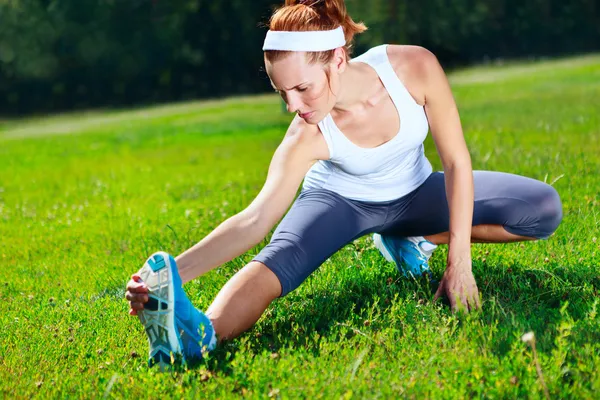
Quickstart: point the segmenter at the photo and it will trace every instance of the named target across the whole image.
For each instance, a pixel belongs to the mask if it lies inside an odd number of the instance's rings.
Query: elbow
[[[248,232],[250,237],[252,237],[252,242],[256,245],[260,243],[267,235],[271,229],[273,225],[269,223],[266,218],[259,213],[253,212],[249,212],[246,210],[237,215],[242,219],[241,224],[244,230]]]
[[[472,173],[472,166],[471,162],[470,157],[462,158],[448,161],[443,163],[444,172],[449,173],[465,172]]]

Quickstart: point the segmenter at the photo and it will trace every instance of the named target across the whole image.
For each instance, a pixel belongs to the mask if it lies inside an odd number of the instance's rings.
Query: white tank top
[[[347,198],[364,201],[379,202],[395,200],[413,191],[425,181],[432,171],[432,166],[424,154],[423,144],[429,129],[428,121],[423,107],[416,102],[397,76],[387,56],[387,45],[380,45],[353,59],[349,62],[363,62],[374,68],[389,94],[400,116],[400,130],[391,140],[375,148],[362,148],[350,141],[335,124],[329,113],[318,125],[327,143],[330,154],[330,160],[319,160],[305,175],[303,189],[322,188],[333,191]]]

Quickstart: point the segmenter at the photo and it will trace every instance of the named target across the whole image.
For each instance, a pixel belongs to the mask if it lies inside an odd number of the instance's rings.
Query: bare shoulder
[[[421,46],[409,45],[388,45],[387,50],[388,56],[393,67],[398,76],[419,104],[425,104],[425,87],[432,74],[440,73],[441,68],[436,56],[429,50]]]
[[[409,45],[389,45],[387,49],[389,59],[395,69],[399,69],[411,74],[412,77],[418,77],[425,74],[428,70],[440,64],[439,63],[436,56],[429,50],[421,46]]]
[[[289,143],[289,145],[307,154],[311,159],[318,160],[325,160],[329,158],[329,151],[326,142],[317,125],[308,124],[306,121],[298,116],[295,117],[290,124],[283,141]]]

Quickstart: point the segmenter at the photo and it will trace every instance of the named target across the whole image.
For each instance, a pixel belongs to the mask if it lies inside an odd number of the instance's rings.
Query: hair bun
[[[312,7],[318,3],[322,1],[320,0],[297,0],[295,3],[295,4],[300,5],[304,5],[310,7]]]
[[[316,8],[319,4],[322,4],[326,2],[323,0],[287,0],[285,4],[289,6],[296,5],[304,5],[304,6]]]
[[[347,56],[351,51],[353,36],[368,29],[362,22],[356,24],[348,14],[344,0],[285,0],[285,5],[277,10],[271,17],[269,25],[269,30],[280,31],[307,31],[330,30],[337,29],[340,25],[343,29],[346,43],[346,48]],[[306,7],[299,7],[301,5]]]

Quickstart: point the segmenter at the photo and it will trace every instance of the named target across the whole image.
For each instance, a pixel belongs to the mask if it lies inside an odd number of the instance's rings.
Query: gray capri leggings
[[[399,199],[385,202],[367,202],[348,199],[334,192],[324,189],[303,190],[276,229],[270,241],[253,260],[265,264],[279,279],[283,288],[281,298],[296,288],[327,259],[345,245],[364,235],[376,232],[387,235],[408,236],[423,236],[449,231],[449,215],[443,173],[434,171],[420,187]],[[534,179],[506,173],[483,171],[474,171],[474,202],[473,225],[491,224],[502,225],[506,231],[517,235],[541,239],[547,238],[555,231],[562,219],[562,205],[558,194],[552,186]]]

